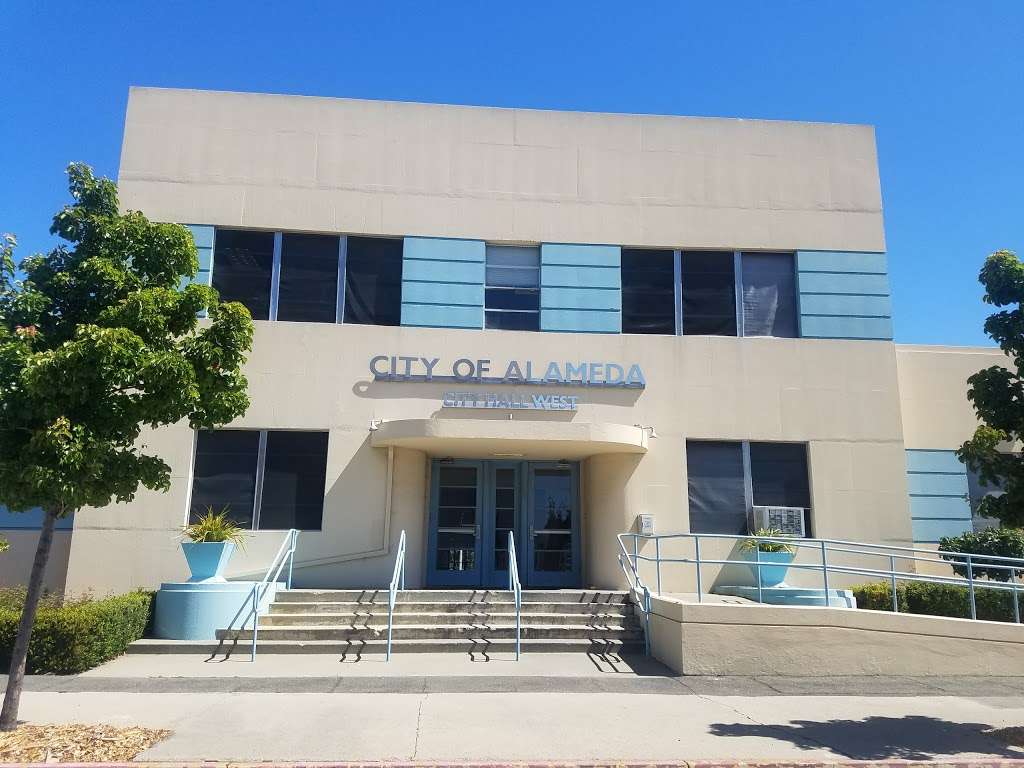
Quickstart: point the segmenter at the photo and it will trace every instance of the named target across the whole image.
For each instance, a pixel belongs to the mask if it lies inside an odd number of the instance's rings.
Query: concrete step
[[[267,640],[312,641],[317,640],[352,641],[386,639],[387,631],[386,625],[359,627],[337,625],[333,626],[276,626],[260,627],[259,638]],[[442,626],[398,625],[393,628],[393,639],[412,640],[509,640],[515,637],[515,625],[502,624],[485,626],[473,625],[448,625]],[[642,632],[637,628],[621,624],[603,627],[577,627],[530,625],[521,627],[521,637],[527,639],[576,640],[600,640],[611,639],[635,641],[642,639]],[[251,641],[252,629],[239,630],[219,630],[216,637],[221,640]]]
[[[398,593],[396,602],[469,603],[500,603],[513,602],[513,594],[507,590],[405,590]],[[389,593],[386,589],[343,590],[294,589],[278,591],[276,598],[277,602],[352,602],[362,604],[388,603]],[[522,593],[524,603],[549,602],[576,604],[622,604],[628,602],[628,593],[624,591],[584,590],[527,590]]]
[[[386,608],[382,610],[374,608],[373,613],[346,612],[342,613],[313,612],[297,613],[272,613],[260,617],[260,627],[281,626],[342,626],[346,627],[387,626],[388,616]],[[473,612],[416,612],[394,613],[394,626],[409,625],[432,626],[461,625],[484,626],[496,624],[513,625],[516,613],[508,611],[499,612],[477,611]],[[639,623],[635,617],[618,614],[598,614],[526,613],[521,616],[522,626],[583,626],[601,628],[611,625],[620,625],[638,629]]]
[[[266,640],[262,631],[257,643],[259,655],[270,654],[327,654],[339,656],[383,655],[387,649],[385,640],[351,641],[324,640],[299,642],[295,641]],[[212,641],[186,641],[143,639],[129,645],[127,654],[194,654],[208,656],[232,656],[236,658],[248,658],[252,642]],[[522,653],[564,653],[621,654],[644,653],[643,641],[567,639],[524,639],[521,644]],[[482,654],[513,653],[515,648],[514,640],[484,640],[460,638],[444,640],[393,640],[393,653],[468,653]]]
[[[319,613],[386,616],[388,611],[387,601],[380,603],[334,602],[295,602],[277,601],[269,606],[270,614],[315,614]],[[408,602],[396,602],[394,614],[413,613],[433,613],[514,615],[515,609],[513,602]],[[635,613],[632,604],[595,604],[591,603],[523,602],[521,614],[598,615],[630,616]]]

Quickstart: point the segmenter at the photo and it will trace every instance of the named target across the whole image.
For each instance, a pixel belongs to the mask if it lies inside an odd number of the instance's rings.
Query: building
[[[801,507],[807,536],[909,545],[971,528],[968,475],[951,452],[974,431],[974,417],[965,397],[967,375],[1003,360],[998,350],[894,345],[880,188],[873,131],[869,126],[502,109],[133,87],[130,94],[119,178],[123,206],[191,227],[202,260],[198,279],[248,306],[257,323],[248,369],[252,407],[228,429],[197,435],[183,424],[146,434],[145,443],[170,462],[174,482],[168,494],[141,492],[133,503],[83,511],[60,532],[47,580],[54,588],[102,594],[186,577],[178,533],[193,512],[225,508],[254,534],[230,568],[238,576],[263,572],[289,526],[302,529],[294,574],[297,586],[380,586],[389,582],[399,533],[406,531],[408,586],[485,586],[507,584],[509,530],[515,533],[525,587],[622,587],[616,534],[637,529],[643,514],[658,532],[746,533],[751,506]],[[35,543],[31,516],[10,516],[6,580],[24,579]]]

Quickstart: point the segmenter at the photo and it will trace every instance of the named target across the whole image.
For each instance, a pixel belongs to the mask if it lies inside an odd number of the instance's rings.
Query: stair
[[[265,653],[385,653],[388,624],[388,590],[280,590],[266,615],[259,616],[258,647]],[[409,590],[398,593],[392,633],[394,652],[502,652],[515,650],[515,607],[511,592],[483,590]],[[643,652],[643,631],[625,591],[553,590],[549,591],[524,591],[521,615],[521,646],[524,653],[578,651],[600,653]],[[222,653],[236,646],[247,649],[252,640],[252,629],[218,631],[218,643],[206,642],[201,652]],[[133,646],[131,652],[166,652],[169,641],[156,640]]]

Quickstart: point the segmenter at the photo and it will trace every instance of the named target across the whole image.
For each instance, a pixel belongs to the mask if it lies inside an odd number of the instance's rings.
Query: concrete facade
[[[252,407],[234,428],[328,430],[329,444],[322,530],[302,532],[295,572],[297,586],[356,587],[387,584],[400,531],[408,536],[408,587],[424,584],[432,460],[508,456],[579,461],[582,586],[622,587],[616,534],[635,529],[639,514],[653,514],[657,532],[688,532],[686,439],[806,443],[814,535],[909,546],[914,539],[908,505],[906,448],[954,449],[973,432],[974,417],[964,396],[966,375],[1001,359],[999,351],[904,347],[882,340],[532,332],[259,321],[247,369]],[[616,246],[832,253],[845,281],[857,276],[858,254],[879,254],[885,247],[873,129],[867,126],[534,111],[264,95],[132,88],[118,179],[122,204],[154,219],[203,226],[336,234],[466,238],[517,244],[571,243]],[[186,577],[177,534],[187,521],[195,436],[184,423],[146,434],[143,442],[172,466],[172,488],[166,495],[141,492],[134,501],[78,514],[61,584],[70,592],[118,592]],[[603,360],[642,366],[646,388],[581,388],[576,412],[459,411],[440,407],[447,383],[374,380],[368,363],[375,354],[410,354],[492,360],[496,370],[511,360]],[[254,531],[228,572],[238,578],[262,574],[281,541],[280,531]],[[881,272],[850,292],[888,302],[886,275]],[[693,574],[678,568],[666,577],[666,591],[693,591]],[[841,301],[807,282],[800,293]],[[516,388],[497,384],[487,390],[512,394]],[[816,576],[793,578],[817,586]]]

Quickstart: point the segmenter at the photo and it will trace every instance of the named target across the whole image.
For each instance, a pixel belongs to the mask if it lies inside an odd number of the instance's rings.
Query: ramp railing
[[[298,529],[289,529],[286,533],[281,545],[271,564],[262,580],[254,586],[250,594],[251,605],[250,614],[253,620],[250,661],[254,662],[256,657],[259,614],[259,608],[271,583],[277,582],[281,575],[283,568],[287,563],[286,590],[291,588],[294,557],[299,533]],[[241,626],[244,630],[248,615],[242,621]]]
[[[649,535],[625,533],[618,535],[620,550],[619,559],[631,590],[645,614],[650,612],[649,593],[640,576],[641,563],[648,564],[647,573],[654,567],[655,594],[662,595],[662,565],[689,566],[694,569],[698,603],[704,599],[702,567],[738,565],[754,568],[758,602],[763,600],[762,569],[778,565],[761,559],[761,543],[787,544],[798,552],[810,550],[818,562],[790,562],[788,568],[820,572],[827,606],[829,601],[830,577],[841,574],[858,576],[870,580],[887,579],[891,588],[892,611],[899,612],[898,582],[934,583],[965,587],[970,618],[977,620],[977,589],[985,589],[1010,592],[1014,622],[1021,624],[1020,607],[1021,578],[1024,574],[1024,559],[984,554],[964,553],[829,539],[684,533]],[[704,552],[712,541],[745,546],[752,552],[749,558],[708,558]],[[688,542],[693,556],[669,557],[662,554],[667,542]],[[906,569],[922,563],[941,565],[954,570],[953,576],[914,572]],[[836,556],[853,556],[861,563],[881,562],[878,567],[836,562]],[[653,543],[653,555],[641,551],[641,545],[648,542]],[[979,577],[979,573],[997,575],[994,579]]]

